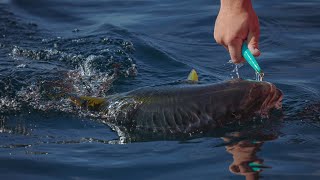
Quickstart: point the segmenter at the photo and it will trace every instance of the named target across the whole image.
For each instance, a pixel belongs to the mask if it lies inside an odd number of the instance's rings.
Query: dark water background
[[[2,179],[101,179],[246,179],[244,176],[259,176],[265,179],[319,179],[320,173],[320,99],[319,95],[320,81],[319,71],[320,63],[320,1],[313,0],[254,1],[255,10],[260,18],[261,30],[261,51],[260,64],[266,73],[265,80],[275,83],[284,93],[284,115],[271,123],[256,126],[244,127],[236,132],[222,132],[213,137],[202,137],[185,140],[138,142],[126,144],[113,144],[118,137],[110,128],[96,120],[72,114],[62,101],[56,102],[42,99],[38,83],[51,87],[47,82],[66,80],[78,88],[78,94],[101,95],[123,92],[143,86],[166,83],[185,78],[192,67],[198,71],[202,83],[211,83],[220,82],[231,78],[233,66],[227,63],[229,57],[223,48],[215,44],[212,36],[213,26],[219,7],[219,2],[210,0],[171,1],[167,0],[77,0],[10,0],[0,2],[0,173]],[[243,159],[238,167],[245,168],[249,162],[264,162],[263,172],[257,173],[251,169],[242,171],[247,173],[238,174],[228,171],[238,153]],[[250,66],[246,65],[239,70],[243,78],[253,78],[254,74]],[[104,82],[108,82],[109,91],[102,92],[98,90]],[[118,77],[111,76],[117,71]],[[225,138],[220,138],[228,136],[232,143]],[[80,76],[82,81],[78,82]]]

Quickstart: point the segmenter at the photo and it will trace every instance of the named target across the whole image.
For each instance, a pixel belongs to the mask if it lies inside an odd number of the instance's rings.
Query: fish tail
[[[106,99],[102,98],[96,97],[83,96],[69,95],[69,98],[76,106],[87,109],[91,111],[98,111],[105,106],[106,102],[107,102]]]

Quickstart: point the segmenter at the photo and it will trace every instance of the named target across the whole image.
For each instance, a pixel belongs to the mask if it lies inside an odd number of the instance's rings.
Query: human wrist
[[[251,0],[221,0],[221,5],[220,9],[221,11],[234,12],[239,12],[248,11],[246,12],[253,10],[252,5],[252,4]]]

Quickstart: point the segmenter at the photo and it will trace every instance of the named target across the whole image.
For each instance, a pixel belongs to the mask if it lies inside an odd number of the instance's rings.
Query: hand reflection
[[[259,175],[263,170],[263,168],[270,168],[270,167],[263,165],[263,159],[259,158],[256,154],[261,148],[265,140],[266,141],[276,139],[278,135],[271,134],[273,135],[267,135],[259,133],[259,134],[255,133],[251,134],[238,133],[234,133],[229,136],[223,138],[226,144],[226,151],[233,155],[233,161],[229,168],[230,172],[238,175],[242,175],[246,177],[246,180],[255,180],[259,179]]]

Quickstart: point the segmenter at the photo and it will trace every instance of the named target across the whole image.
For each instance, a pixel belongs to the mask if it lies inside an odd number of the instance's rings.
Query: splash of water
[[[232,60],[228,60],[230,61],[227,63],[231,63],[234,64],[234,70],[233,68],[231,76],[232,79],[239,78],[240,78],[240,75],[239,70],[243,65],[243,63],[237,64],[235,64],[232,62]],[[235,78],[233,75],[234,73],[236,76]]]
[[[69,94],[75,94],[81,96],[86,96],[105,97],[113,83],[119,77],[129,77],[136,76],[138,72],[132,56],[134,49],[132,42],[120,38],[104,37],[84,37],[76,39],[65,39],[59,37],[51,39],[42,39],[43,46],[39,48],[28,48],[18,45],[9,46],[12,52],[8,52],[10,56],[20,64],[17,68],[23,69],[33,65],[37,65],[38,61],[31,60],[40,60],[42,64],[52,65],[55,68],[50,69],[50,77],[45,75],[38,78],[30,79],[17,90],[12,90],[13,95],[7,98],[0,93],[0,112],[5,109],[11,110],[15,111],[21,103],[31,107],[25,107],[28,108],[46,111],[47,110],[57,110],[67,112],[73,111],[66,95]],[[11,91],[4,89],[5,95]],[[40,66],[41,69],[46,66]]]
[[[113,75],[108,75],[107,73],[96,70],[93,66],[93,61],[97,58],[101,58],[98,56],[91,55],[75,70],[69,71],[67,74],[67,79],[69,80],[73,87],[72,88],[74,92],[72,93],[76,93],[79,95],[93,96],[100,97],[104,97],[106,92],[108,91],[117,77],[116,73],[111,74]]]
[[[232,74],[230,74],[232,79],[239,78],[240,78],[240,76],[239,69],[245,64],[241,63],[239,64],[235,64],[231,61],[233,60],[229,60],[228,64],[229,63],[230,63],[234,65],[234,69],[232,70]],[[264,73],[262,72],[258,73],[260,72],[255,72],[255,80],[258,81],[263,81],[264,75]],[[234,76],[235,73],[235,78]]]
[[[64,68],[70,69],[68,68],[76,69],[88,63],[97,70],[103,72],[108,73],[109,75],[116,71],[119,75],[127,77],[128,76],[136,76],[136,70],[132,54],[135,50],[133,46],[132,42],[121,39],[113,38],[103,38],[101,41],[100,37],[84,37],[77,39],[64,39],[59,37],[52,39],[42,39],[43,46],[39,48],[27,48],[17,45],[12,45],[9,55],[16,60],[33,60],[59,63],[63,63]],[[34,64],[38,62],[30,62]],[[21,61],[20,64],[24,62],[25,61]]]
[[[16,111],[20,110],[21,106],[21,105],[16,99],[8,97],[9,96],[4,96],[6,97],[1,97],[0,100],[0,113],[5,113],[11,111]]]

